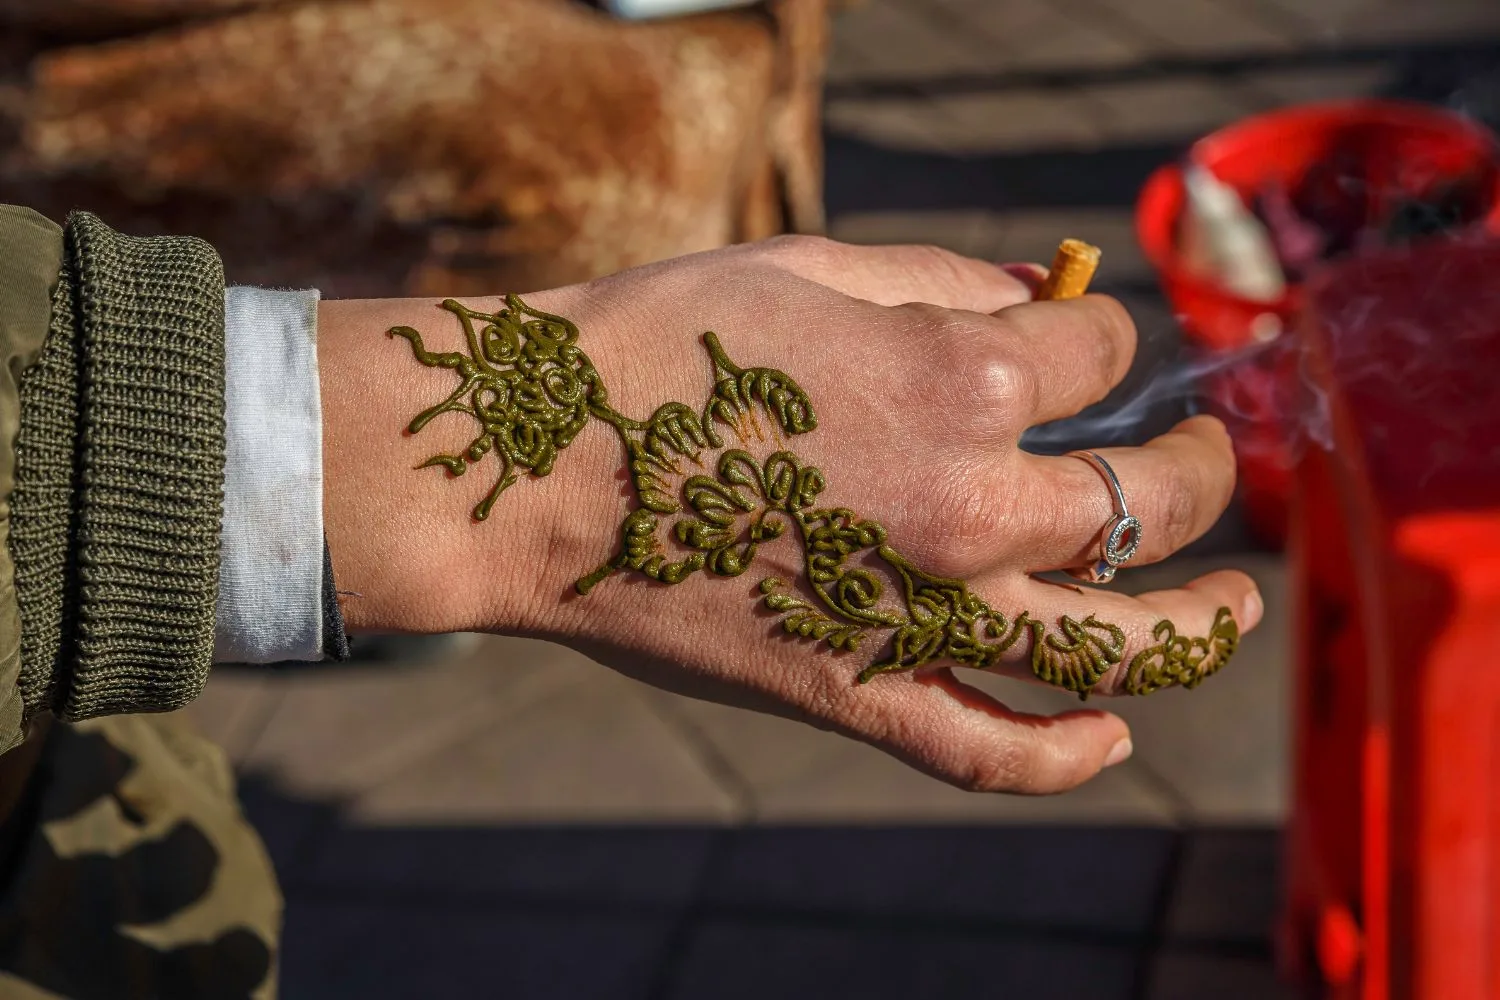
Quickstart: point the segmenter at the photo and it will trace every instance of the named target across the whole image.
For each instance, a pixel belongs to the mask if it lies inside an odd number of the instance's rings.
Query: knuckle
[[[933,374],[944,391],[944,401],[955,413],[990,422],[999,422],[1007,429],[1014,429],[1036,405],[1040,388],[1039,378],[1006,334],[1004,321],[915,303],[903,307],[913,318],[921,336],[929,346],[926,358]]]
[[[991,344],[973,354],[964,368],[971,412],[994,430],[1005,432],[1018,431],[1024,424],[1026,416],[1038,411],[1040,388],[1035,373],[1000,345]]]
[[[787,267],[804,266],[833,266],[842,255],[842,245],[824,236],[797,234],[782,234],[756,244],[756,251],[772,263]]]

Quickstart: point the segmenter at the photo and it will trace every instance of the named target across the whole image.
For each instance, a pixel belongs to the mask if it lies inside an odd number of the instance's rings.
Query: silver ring
[[[1089,567],[1070,572],[1076,577],[1092,583],[1106,584],[1112,581],[1118,568],[1130,560],[1137,551],[1141,539],[1142,527],[1140,521],[1129,513],[1125,497],[1119,479],[1107,461],[1094,451],[1075,451],[1067,454],[1090,463],[1105,479],[1111,492],[1115,514],[1102,531],[1101,558]]]

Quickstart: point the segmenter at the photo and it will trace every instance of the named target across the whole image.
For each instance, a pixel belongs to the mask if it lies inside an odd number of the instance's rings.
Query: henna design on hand
[[[639,506],[623,517],[616,554],[574,584],[585,595],[617,571],[634,571],[662,584],[676,584],[699,572],[722,577],[737,577],[751,568],[760,547],[792,533],[802,547],[805,598],[776,576],[760,580],[761,603],[780,615],[784,632],[844,651],[857,651],[872,632],[889,643],[888,654],[859,673],[858,682],[944,660],[984,670],[1021,642],[1037,679],[1084,696],[1124,657],[1124,630],[1091,615],[1080,621],[1063,615],[1053,630],[1024,611],[1009,618],[972,593],[964,582],[921,571],[889,544],[885,527],[846,508],[819,504],[827,485],[825,475],[786,447],[788,438],[816,430],[817,420],[808,396],[789,375],[771,368],[742,368],[731,360],[712,331],[703,336],[715,381],[700,409],[668,401],[642,422],[613,410],[595,366],[576,344],[579,330],[567,319],[533,310],[512,294],[497,313],[480,312],[449,298],[440,305],[460,320],[469,352],[429,353],[415,329],[395,326],[387,334],[407,339],[420,365],[454,370],[460,384],[446,399],[414,417],[407,429],[416,434],[441,413],[461,412],[476,420],[481,431],[459,455],[437,454],[418,467],[442,467],[454,477],[492,453],[500,466],[495,485],[473,510],[475,519],[485,520],[500,494],[517,481],[520,470],[542,478],[592,415],[611,425],[625,450],[630,481]],[[1237,647],[1239,630],[1227,607],[1220,609],[1207,637],[1188,638],[1164,619],[1152,631],[1157,643],[1138,652],[1125,669],[1121,690],[1141,695],[1169,686],[1193,687],[1226,664]]]

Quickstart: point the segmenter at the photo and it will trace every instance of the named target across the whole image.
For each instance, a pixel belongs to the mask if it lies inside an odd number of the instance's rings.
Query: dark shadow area
[[[901,149],[830,131],[826,137],[827,206],[830,219],[855,212],[981,209],[1106,208],[1133,205],[1142,184],[1153,170],[1177,156],[1191,139],[1180,142],[967,155]]]
[[[1197,136],[1188,134],[1175,141],[988,154],[954,154],[900,149],[832,131],[827,132],[827,202],[829,218],[855,212],[978,209],[1132,207],[1144,181],[1154,169],[1178,157]],[[1165,58],[1097,70],[972,74],[917,80],[865,80],[831,84],[827,89],[829,99],[878,100],[1143,81],[1170,83],[1175,77],[1232,76],[1278,69],[1330,68],[1351,65],[1389,65],[1393,80],[1378,96],[1446,104],[1500,129],[1500,38],[1460,42],[1344,48],[1313,48],[1287,53],[1211,58]]]
[[[1173,77],[1204,76],[1228,79],[1263,72],[1394,65],[1406,82],[1397,89],[1412,91],[1436,84],[1437,89],[1424,99],[1442,100],[1478,72],[1500,61],[1500,38],[1477,38],[1408,43],[1358,44],[1316,43],[1291,51],[1257,52],[1208,56],[1159,56],[1119,65],[1092,67],[1063,66],[1045,69],[964,73],[915,79],[870,77],[830,83],[824,91],[829,99],[867,100],[1063,89],[1125,83],[1156,82]],[[1420,93],[1409,93],[1413,99],[1423,99]]]
[[[1257,969],[1256,982],[1273,983],[1269,933],[1275,910],[1278,834],[1270,828],[1192,831],[1106,826],[819,826],[587,825],[428,826],[360,825],[331,804],[291,799],[260,778],[243,781],[241,796],[277,863],[288,904],[281,964],[284,997],[497,996],[511,998],[786,998],[858,996],[868,1000],[992,996],[1084,1000],[1159,996],[1163,950],[1201,965]]]

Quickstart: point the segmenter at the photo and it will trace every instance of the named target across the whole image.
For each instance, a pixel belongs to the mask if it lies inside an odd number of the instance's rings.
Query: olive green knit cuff
[[[117,233],[86,212],[68,219],[63,270],[53,302],[51,329],[41,355],[22,381],[11,543],[22,624],[22,691],[28,715],[47,709],[70,721],[113,713],[165,711],[184,706],[200,692],[212,660],[224,467],[224,284],[220,260],[209,245],[192,238],[133,238]]]

